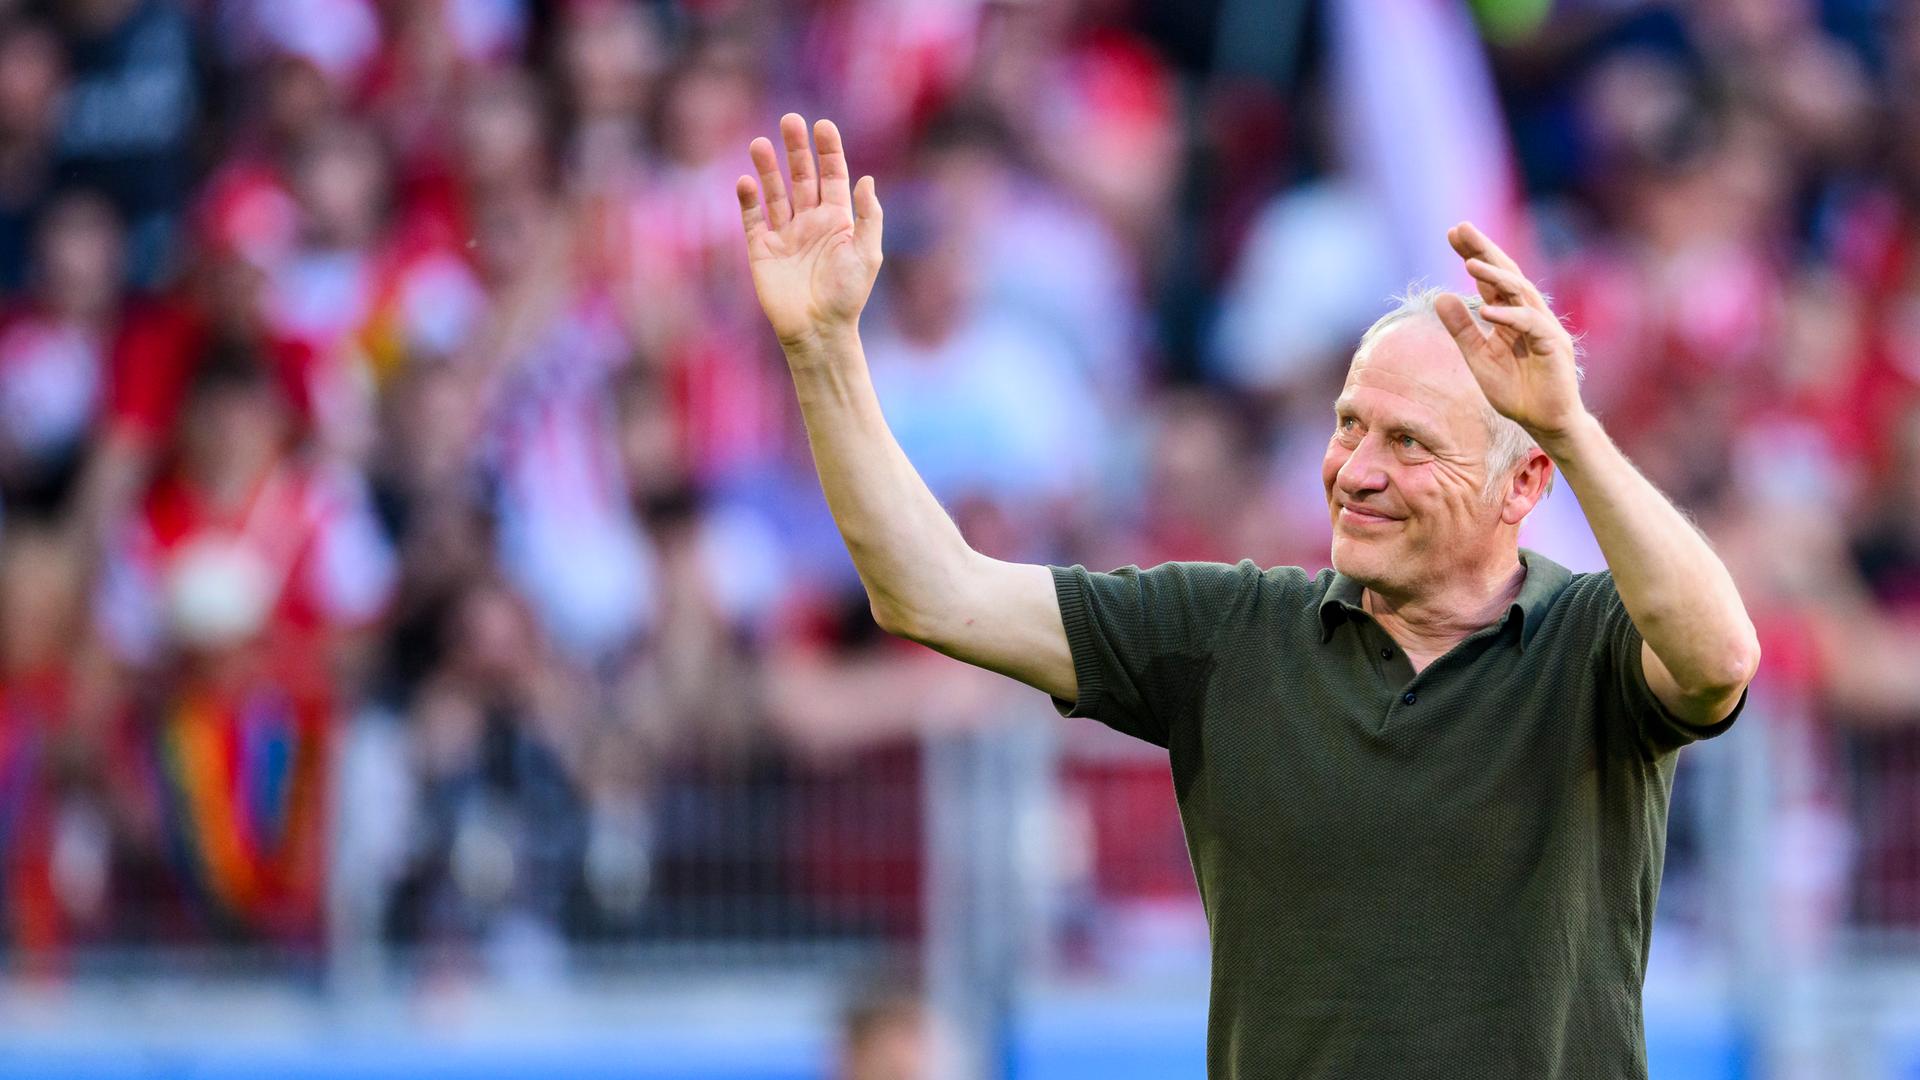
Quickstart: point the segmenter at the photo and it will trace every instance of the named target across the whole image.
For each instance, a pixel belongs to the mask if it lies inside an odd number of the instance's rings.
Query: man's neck
[[[1470,634],[1497,621],[1503,611],[1517,598],[1528,569],[1516,558],[1510,562],[1503,559],[1478,570],[1454,577],[1436,592],[1389,597],[1369,587],[1363,590],[1362,606],[1405,649],[1418,668],[1441,655]]]

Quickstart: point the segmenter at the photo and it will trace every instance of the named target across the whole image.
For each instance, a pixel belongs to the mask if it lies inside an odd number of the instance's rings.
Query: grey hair
[[[1438,320],[1435,303],[1443,295],[1458,295],[1479,326],[1486,328],[1491,326],[1479,313],[1484,300],[1476,293],[1460,293],[1437,286],[1425,286],[1415,281],[1402,293],[1390,298],[1394,306],[1373,322],[1361,336],[1350,362],[1350,367],[1364,359],[1381,338],[1395,326],[1411,318],[1423,316]],[[1518,423],[1500,414],[1483,397],[1482,410],[1490,441],[1487,459],[1488,468],[1481,495],[1490,503],[1498,501],[1499,486],[1526,460],[1538,444]],[[1584,379],[1584,369],[1577,361],[1580,351],[1576,340],[1576,379]],[[1550,474],[1542,499],[1552,492],[1553,478]]]

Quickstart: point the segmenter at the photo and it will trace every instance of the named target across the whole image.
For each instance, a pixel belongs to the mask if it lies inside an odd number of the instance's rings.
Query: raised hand
[[[1509,255],[1469,222],[1461,222],[1448,231],[1448,240],[1476,282],[1483,302],[1478,312],[1492,327],[1484,328],[1473,319],[1463,299],[1444,294],[1436,304],[1436,313],[1449,331],[1493,408],[1518,423],[1543,444],[1571,430],[1586,413],[1580,396],[1573,338],[1538,291]]]
[[[816,121],[812,133],[818,152],[817,169],[804,118],[788,112],[779,125],[792,178],[791,196],[771,140],[761,136],[750,143],[749,153],[760,180],[742,174],[736,183],[755,292],[783,347],[797,347],[855,327],[881,264],[882,213],[871,175],[852,185],[838,128],[826,118]]]

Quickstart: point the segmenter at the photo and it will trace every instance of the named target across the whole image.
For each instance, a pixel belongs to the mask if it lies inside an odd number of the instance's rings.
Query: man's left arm
[[[1560,471],[1578,499],[1609,566],[1622,603],[1642,638],[1642,665],[1649,688],[1675,718],[1692,725],[1709,726],[1731,713],[1758,667],[1758,638],[1729,572],[1693,524],[1634,467],[1580,400],[1573,339],[1539,292],[1507,254],[1470,224],[1460,223],[1447,236],[1481,290],[1483,329],[1458,297],[1443,297],[1436,309],[1495,409],[1523,426]]]
[[[1568,431],[1535,437],[1576,495],[1610,569],[1622,603],[1642,637],[1642,665],[1649,688],[1676,718],[1699,727],[1715,723],[1730,714],[1758,667],[1758,638],[1729,572],[1701,534],[1616,447],[1597,420],[1589,415]]]

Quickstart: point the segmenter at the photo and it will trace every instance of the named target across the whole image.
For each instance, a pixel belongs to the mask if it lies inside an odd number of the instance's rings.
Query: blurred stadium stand
[[[889,423],[975,546],[1000,557],[1109,566],[1184,558],[1324,565],[1329,537],[1317,473],[1331,399],[1358,331],[1414,276],[1460,284],[1439,229],[1469,215],[1512,246],[1584,337],[1589,402],[1640,466],[1693,513],[1737,574],[1767,658],[1743,722],[1683,757],[1646,1003],[1656,1078],[1920,1078],[1920,14],[1879,0],[1349,0],[84,0],[0,2],[0,949],[0,1077],[202,1077],[1177,1078],[1203,1074],[1207,944],[1163,756],[1086,721],[1059,721],[1038,695],[879,635],[816,487],[783,366],[747,284],[731,181],[783,110],[834,117],[888,207],[887,266],[863,329]],[[1574,499],[1557,491],[1523,540],[1578,570],[1602,565]]]

